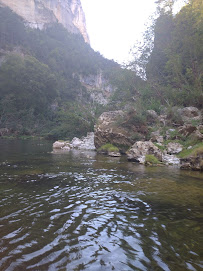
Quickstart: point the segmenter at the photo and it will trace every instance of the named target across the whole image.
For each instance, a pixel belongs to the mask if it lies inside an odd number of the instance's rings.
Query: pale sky
[[[129,52],[131,47],[135,44],[136,40],[141,38],[141,33],[145,30],[144,26],[148,18],[155,10],[154,0],[81,0],[84,12],[85,12],[87,29],[89,35],[92,48],[96,51],[99,51],[105,58],[113,59],[118,62],[121,63],[128,59]]]
[[[90,39],[91,46],[95,51],[99,51],[104,57],[114,60],[121,64],[129,59],[129,52],[137,40],[141,40],[141,34],[144,30],[148,19],[151,14],[155,11],[155,7],[154,0],[81,0],[84,12],[85,12],[87,29]]]

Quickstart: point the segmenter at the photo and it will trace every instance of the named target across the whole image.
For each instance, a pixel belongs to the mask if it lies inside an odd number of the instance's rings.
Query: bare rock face
[[[69,32],[74,33],[81,33],[87,43],[89,43],[89,39],[86,28],[85,14],[84,14],[80,0],[0,0],[0,4],[3,6],[7,6],[20,16],[26,21],[26,24],[33,28],[37,28],[42,29],[48,25],[48,24],[58,22],[62,24]]]
[[[116,124],[120,121],[118,120],[123,117],[125,114],[123,111],[119,110],[117,111],[105,112],[99,117],[97,125],[95,127],[95,145],[96,149],[100,148],[101,146],[105,144],[110,143],[118,147],[121,152],[125,152],[122,146],[127,147],[131,147],[134,142],[130,139],[128,131],[124,128]]]
[[[151,141],[144,141],[146,142],[141,141],[137,141],[127,152],[127,154],[128,160],[133,161],[139,162],[140,163],[144,163],[145,161],[145,156],[148,155],[153,155],[160,161],[162,161],[162,153],[158,148],[158,147],[154,145]]]
[[[103,75],[101,71],[100,71],[95,75],[90,75],[86,76],[80,75],[79,78],[83,86],[85,86],[88,92],[89,93],[93,103],[95,103],[95,102],[99,104],[106,105],[108,104],[110,97],[115,91],[115,89]]]

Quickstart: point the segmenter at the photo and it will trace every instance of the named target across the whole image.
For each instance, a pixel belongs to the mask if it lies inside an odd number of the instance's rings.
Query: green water
[[[99,156],[92,152],[83,152],[77,151],[52,153],[52,143],[44,141],[0,140],[0,271],[25,270],[54,270],[86,270],[90,271],[105,270],[127,271],[132,270],[169,270],[173,271],[202,270],[203,266],[202,227],[203,174],[199,172],[181,171],[172,167],[146,167],[127,162],[125,158],[114,158]]]

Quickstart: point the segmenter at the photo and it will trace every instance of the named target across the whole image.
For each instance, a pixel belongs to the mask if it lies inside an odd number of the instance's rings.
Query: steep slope
[[[8,7],[12,10],[17,14],[23,18],[30,27],[42,29],[51,23],[55,23],[57,22],[62,24],[69,32],[77,34],[81,33],[85,41],[89,44],[89,39],[88,34],[86,28],[85,15],[82,8],[80,0],[61,0],[63,1],[57,0],[0,0],[0,4]]]
[[[118,93],[120,102],[123,101],[122,95],[126,92],[135,94],[136,90],[135,77],[130,71],[125,71],[116,63],[106,59],[92,49],[88,43],[86,43],[81,35],[68,32],[62,25],[57,23],[52,24],[41,30],[31,28],[25,25],[23,19],[8,8],[0,7],[0,135],[5,133],[19,135],[42,135],[52,138],[70,138],[77,136],[85,135],[87,131],[92,131],[95,122],[95,118],[109,107],[109,101],[114,101],[113,94]],[[131,100],[131,94],[127,97]],[[113,109],[116,106],[114,102]]]

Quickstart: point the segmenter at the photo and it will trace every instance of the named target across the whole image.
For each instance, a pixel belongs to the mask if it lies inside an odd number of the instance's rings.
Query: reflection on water
[[[51,153],[51,143],[34,141],[12,141],[0,140],[0,147],[1,152],[0,163],[0,270],[69,270],[86,270],[90,271],[103,270],[118,270],[122,271],[137,270],[202,270],[202,215],[201,211],[203,190],[202,182],[203,178],[202,172],[187,172],[172,168],[148,168],[127,162],[124,158],[114,158],[99,156],[92,152],[82,152],[76,151]]]

